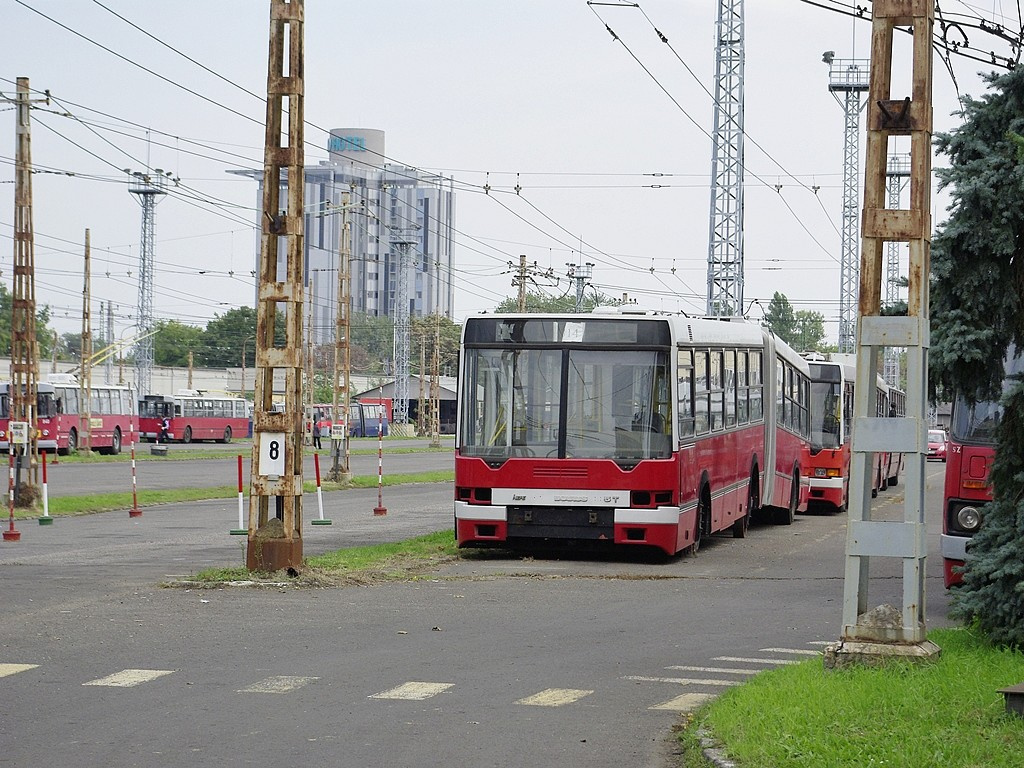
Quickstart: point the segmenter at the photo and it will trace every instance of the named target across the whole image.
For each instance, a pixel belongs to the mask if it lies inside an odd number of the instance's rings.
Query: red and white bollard
[[[238,504],[238,528],[230,530],[230,535],[247,535],[248,531],[243,518],[243,458],[240,453],[237,457],[237,482]]]
[[[129,513],[129,517],[138,517],[142,515],[142,510],[138,508],[137,499],[136,455],[135,454],[135,444],[134,421],[130,418],[129,429],[130,433],[131,455],[132,494],[133,500],[133,506]]]
[[[378,435],[378,505],[374,508],[373,512],[375,516],[383,516],[387,514],[387,508],[383,505],[382,494],[382,484],[383,426],[383,398],[381,398]]]
[[[311,521],[311,525],[332,525],[332,520],[324,518],[323,500],[322,495],[320,466],[319,459],[319,454],[313,453],[316,482],[316,489],[319,515],[319,519],[315,519]]]
[[[14,505],[15,482],[14,446],[10,444],[9,451],[9,529],[4,531],[2,535],[4,541],[20,541],[21,533],[15,529],[14,515],[15,503]]]
[[[43,516],[38,519],[39,525],[48,525],[52,524],[53,520],[48,513],[48,489],[47,466],[47,455],[45,451],[41,451],[42,471],[42,490]]]

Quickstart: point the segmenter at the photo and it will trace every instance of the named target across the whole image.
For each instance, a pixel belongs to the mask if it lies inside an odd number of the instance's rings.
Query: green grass
[[[136,461],[176,461],[233,458],[240,454],[246,458],[250,457],[252,449],[251,442],[247,441],[231,446],[201,449],[179,444],[170,444],[167,456],[153,456],[150,451],[151,443],[137,444],[135,450]],[[81,451],[67,456],[58,457],[58,463],[122,463],[131,461],[130,446],[125,445],[121,453],[115,456],[94,451],[90,452]],[[434,453],[451,452],[451,447],[432,448],[426,445],[420,447],[385,447],[385,455],[420,453]],[[378,448],[350,448],[349,455],[377,455]],[[333,460],[333,456],[328,449],[320,452],[321,462]],[[55,457],[47,456],[47,464],[52,464]]]
[[[53,517],[132,509],[132,494],[128,492],[111,493],[56,497],[48,499],[49,515]],[[237,485],[205,488],[188,488],[161,490],[139,490],[136,495],[139,507],[164,504],[216,499],[237,499]],[[431,472],[385,475],[382,483],[384,487],[413,483],[428,483],[453,482],[454,471],[435,471]],[[354,476],[350,487],[371,488],[378,486],[378,476]],[[33,519],[42,515],[41,501],[36,509],[16,508],[15,519]],[[322,488],[325,492],[343,490],[345,486],[336,483],[322,482]],[[308,481],[304,483],[305,493],[315,492],[315,481]]]
[[[826,672],[820,659],[762,673],[726,693],[697,712],[692,723],[680,737],[685,751],[692,759],[696,749],[696,726],[701,725],[724,745],[728,756],[742,766],[861,768],[885,766],[892,768],[1018,768],[1024,758],[1024,719],[1006,713],[1003,698],[996,690],[1024,681],[1024,653],[994,648],[973,631],[952,629],[929,632],[929,638],[942,648],[941,658],[933,664],[898,663],[884,668],[857,667]]]
[[[356,580],[360,581],[404,579],[423,569],[454,558],[458,554],[453,531],[446,530],[399,542],[341,549],[305,559],[304,573],[297,578],[279,578],[301,585],[305,582],[320,585]],[[192,580],[213,584],[234,581],[275,578],[268,574],[253,574],[244,567],[207,569],[196,574]]]

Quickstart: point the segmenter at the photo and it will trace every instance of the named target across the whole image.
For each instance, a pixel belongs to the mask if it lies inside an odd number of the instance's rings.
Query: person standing
[[[315,450],[321,450],[321,431],[319,414],[316,414],[312,426],[312,436],[313,446]]]

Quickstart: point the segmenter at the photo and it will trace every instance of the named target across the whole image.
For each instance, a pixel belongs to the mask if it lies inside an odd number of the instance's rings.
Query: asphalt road
[[[512,557],[501,553],[464,559],[420,580],[326,589],[163,589],[159,584],[209,566],[241,563],[244,542],[226,534],[238,517],[234,501],[148,507],[140,519],[117,513],[58,520],[48,528],[23,520],[21,541],[0,543],[0,701],[0,764],[102,766],[289,765],[328,766],[563,766],[567,768],[664,768],[672,764],[670,731],[681,713],[761,669],[814,655],[840,632],[846,518],[802,514],[790,527],[754,526],[745,540],[715,537],[695,556],[656,561],[632,558]],[[325,493],[331,526],[307,527],[303,537],[307,555],[360,543],[400,539],[452,525],[450,484],[384,488],[385,517],[373,517],[376,490]],[[945,625],[946,602],[937,550],[942,464],[928,465],[929,532],[928,611],[930,626]],[[900,601],[899,564],[880,561],[872,567],[869,604]],[[876,499],[876,517],[899,515],[902,487]]]

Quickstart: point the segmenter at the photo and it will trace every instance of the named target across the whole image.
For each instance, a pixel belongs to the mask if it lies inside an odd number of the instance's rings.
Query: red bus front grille
[[[536,478],[550,478],[554,477],[569,478],[586,478],[588,475],[588,467],[584,466],[571,467],[561,466],[538,466],[533,468],[533,476]]]

